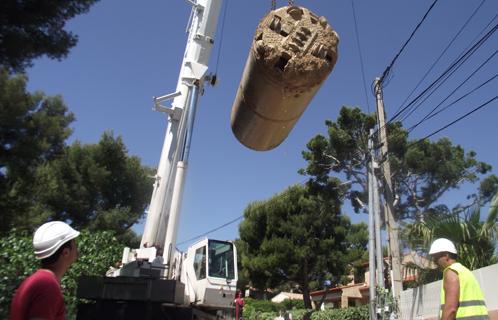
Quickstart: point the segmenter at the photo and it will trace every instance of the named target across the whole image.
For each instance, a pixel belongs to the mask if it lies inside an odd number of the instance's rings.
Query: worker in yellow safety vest
[[[443,238],[438,238],[432,244],[429,253],[440,268],[443,269],[443,284],[441,288],[441,294],[440,319],[444,320],[457,319],[474,320],[489,319],[484,297],[478,282],[470,270],[461,264],[457,262],[457,251],[455,245],[450,240]]]

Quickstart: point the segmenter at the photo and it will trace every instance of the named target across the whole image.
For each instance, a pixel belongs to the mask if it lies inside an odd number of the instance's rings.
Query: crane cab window
[[[194,262],[194,267],[195,273],[197,280],[204,279],[206,278],[206,247],[204,246],[199,248],[195,251]]]
[[[208,269],[209,277],[223,278],[228,279],[235,279],[234,253],[233,244],[229,242],[221,241],[209,240],[209,264]]]

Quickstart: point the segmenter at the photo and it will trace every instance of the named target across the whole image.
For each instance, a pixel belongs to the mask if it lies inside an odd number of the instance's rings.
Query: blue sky
[[[291,185],[306,180],[296,172],[306,165],[300,153],[312,137],[325,131],[324,120],[336,118],[341,105],[358,106],[367,111],[374,111],[374,100],[370,90],[371,82],[384,71],[433,1],[354,1],[368,93],[368,105],[364,90],[351,1],[303,0],[294,2],[326,17],[340,37],[338,61],[333,71],[286,140],[273,151],[258,152],[247,149],[236,140],[230,129],[230,111],[251,43],[254,31],[259,21],[270,9],[271,1],[226,0],[228,5],[219,62],[216,66],[221,36],[219,31],[210,66],[211,72],[218,71],[219,86],[207,88],[200,101],[193,137],[178,240],[182,242],[239,217],[250,202],[267,198]],[[146,165],[157,166],[165,132],[166,120],[163,114],[152,111],[152,97],[174,92],[187,36],[185,32],[191,6],[184,0],[141,1],[119,0],[104,0],[92,7],[89,13],[71,20],[66,27],[79,36],[79,43],[63,61],[38,59],[29,71],[29,91],[40,90],[49,95],[61,94],[76,118],[71,142],[76,139],[86,143],[96,143],[106,129],[122,137],[131,155],[139,156]],[[449,42],[482,1],[441,0],[436,5],[425,22],[394,65],[391,79],[384,91],[387,116],[392,116]],[[476,151],[479,159],[497,167],[498,144],[495,133],[498,116],[497,100],[491,104],[437,135],[433,139],[445,136],[466,149]],[[415,93],[426,87],[440,75],[494,17],[493,26],[497,23],[498,1],[487,0]],[[497,36],[493,35],[453,76],[404,123],[407,128],[426,114],[497,49]],[[495,96],[498,91],[498,80],[495,79],[476,93],[414,130],[411,137],[417,138],[425,136]],[[496,74],[498,61],[496,56],[448,101],[453,100]],[[238,234],[238,222],[209,235],[218,239],[235,239]],[[466,191],[452,193],[444,199],[451,205],[461,200]],[[353,221],[366,220],[366,215],[357,216],[346,207],[345,212],[352,215]],[[288,1],[277,1],[277,6],[285,5]]]

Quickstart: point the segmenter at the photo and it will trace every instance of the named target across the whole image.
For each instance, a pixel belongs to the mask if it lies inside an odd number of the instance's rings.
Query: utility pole
[[[379,186],[377,178],[375,174],[375,170],[377,166],[377,163],[373,157],[372,164],[372,170],[373,174],[372,178],[373,190],[373,203],[374,207],[375,233],[376,258],[377,270],[377,284],[379,288],[384,288],[384,274],[383,270],[384,268],[384,259],[382,251],[382,242],[380,228],[381,230],[380,207],[379,192],[378,188]]]
[[[394,208],[393,203],[394,199],[393,194],[389,160],[388,153],[388,145],[386,132],[385,115],[381,83],[379,78],[376,78],[374,83],[376,99],[377,117],[379,132],[379,144],[381,147],[380,160],[382,165],[384,198],[384,205],[386,216],[387,229],[389,250],[390,254],[392,273],[392,279],[393,296],[399,307],[400,301],[400,297],[402,290],[401,265],[399,245],[398,227],[394,215]],[[401,310],[402,309],[398,308],[398,318],[402,319]]]
[[[369,300],[370,320],[377,320],[376,307],[375,269],[375,232],[374,227],[375,223],[374,216],[374,209],[373,198],[374,193],[373,189],[375,188],[373,180],[374,175],[373,164],[373,147],[372,136],[373,130],[371,130],[369,135],[368,146],[371,155],[367,171],[368,173],[368,209],[369,221],[368,225],[369,241],[368,250],[369,248]]]

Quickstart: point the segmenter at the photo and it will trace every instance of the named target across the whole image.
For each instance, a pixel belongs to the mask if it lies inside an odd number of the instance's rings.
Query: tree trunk
[[[302,288],[303,298],[305,309],[312,309],[312,305],[310,296],[308,280],[308,267],[306,259],[305,262],[303,266],[303,279]]]

